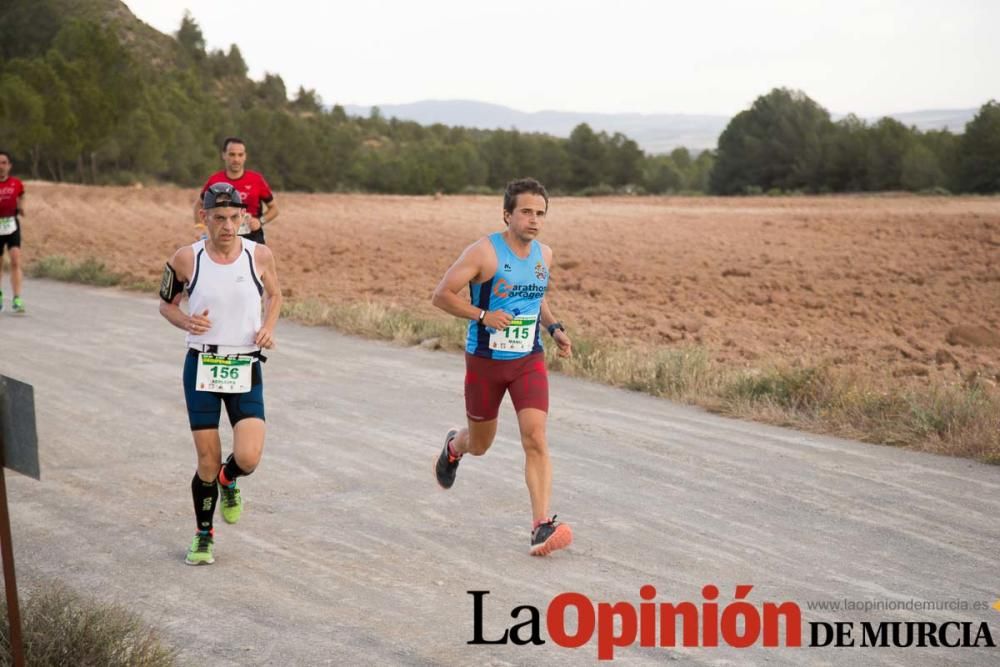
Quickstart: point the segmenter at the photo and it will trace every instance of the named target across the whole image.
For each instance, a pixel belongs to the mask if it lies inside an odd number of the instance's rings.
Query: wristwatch
[[[548,325],[547,329],[550,335],[554,337],[554,334],[557,329],[565,332],[565,328],[560,322],[556,322]]]
[[[486,311],[482,309],[478,317],[478,321],[481,325],[484,321],[484,319],[486,315]]]

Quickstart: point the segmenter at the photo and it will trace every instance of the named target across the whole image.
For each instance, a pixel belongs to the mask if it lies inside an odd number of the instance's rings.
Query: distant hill
[[[407,104],[378,106],[383,116],[415,121],[425,125],[440,123],[445,125],[471,127],[483,129],[517,129],[523,132],[537,132],[567,138],[575,126],[587,122],[595,131],[620,132],[634,140],[647,152],[663,153],[681,145],[696,150],[714,148],[718,136],[729,122],[729,117],[720,115],[675,114],[615,114],[553,111],[523,112],[500,105],[466,100],[428,100]],[[345,105],[345,110],[349,115],[367,116],[372,108],[367,106]]]
[[[908,126],[915,126],[921,131],[948,129],[951,133],[960,134],[964,133],[965,125],[974,118],[979,108],[967,109],[925,110],[888,114],[893,118]],[[867,118],[871,122],[878,119]]]
[[[378,106],[382,116],[414,121],[424,125],[440,124],[485,129],[517,129],[523,132],[539,132],[566,138],[579,123],[588,123],[595,131],[620,132],[637,142],[644,151],[652,153],[666,153],[680,145],[696,151],[715,148],[719,136],[730,120],[729,116],[694,114],[616,114],[554,111],[524,112],[500,105],[467,100],[426,100],[407,104]],[[974,117],[978,109],[959,109],[904,112],[889,115],[907,125],[914,125],[922,131],[947,128],[956,133],[961,133],[966,123]],[[352,116],[367,116],[372,108],[368,106],[346,105],[344,110]],[[842,118],[844,114],[835,114],[834,119]],[[865,118],[870,123],[878,118]]]

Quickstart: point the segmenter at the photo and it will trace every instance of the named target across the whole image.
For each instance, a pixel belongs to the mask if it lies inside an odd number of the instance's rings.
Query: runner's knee
[[[547,440],[544,428],[532,428],[522,433],[522,444],[526,454],[543,455],[547,452]]]
[[[266,426],[262,418],[248,415],[234,424],[234,434],[233,457],[243,474],[248,475],[254,471],[259,464],[263,453],[266,434]],[[245,402],[240,405],[246,408]]]
[[[252,474],[260,462],[263,453],[259,451],[255,453],[246,453],[242,452],[234,455],[237,464],[245,476]]]

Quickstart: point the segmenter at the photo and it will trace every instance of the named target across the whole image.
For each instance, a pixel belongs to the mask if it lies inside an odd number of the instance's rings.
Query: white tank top
[[[230,264],[218,264],[210,258],[203,239],[192,245],[194,256],[194,270],[190,281],[185,287],[188,294],[190,314],[202,313],[207,309],[212,328],[202,335],[187,334],[187,345],[218,345],[230,347],[246,347],[248,351],[258,349],[254,342],[261,323],[263,285],[255,266],[254,255],[256,243],[241,237],[242,250],[238,258]]]

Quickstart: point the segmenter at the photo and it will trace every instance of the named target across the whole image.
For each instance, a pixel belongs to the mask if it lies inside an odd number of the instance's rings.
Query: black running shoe
[[[443,489],[450,489],[454,483],[457,470],[461,457],[456,458],[451,456],[449,452],[449,443],[454,439],[458,432],[458,429],[450,429],[446,435],[445,443],[444,447],[437,460],[435,468],[436,477],[439,484]]]
[[[534,556],[545,556],[555,551],[569,546],[573,538],[570,526],[556,521],[556,516],[554,515],[549,521],[541,523],[532,531],[530,553]]]

